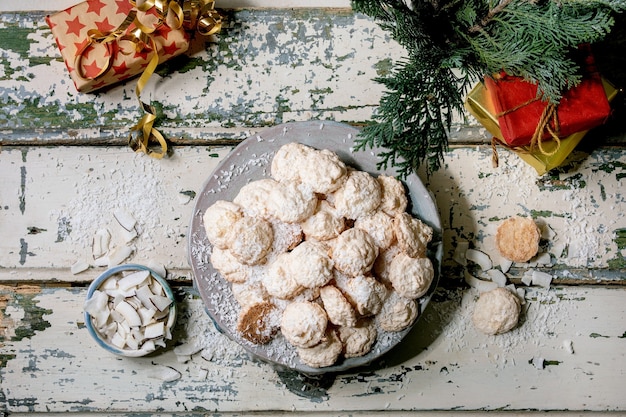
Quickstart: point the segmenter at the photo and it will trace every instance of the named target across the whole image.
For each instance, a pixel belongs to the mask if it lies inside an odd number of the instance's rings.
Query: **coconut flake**
[[[510,269],[513,263],[513,261],[502,257],[500,260],[499,265],[503,273],[507,273]]]
[[[480,270],[486,271],[491,269],[493,265],[491,260],[487,254],[481,251],[474,249],[467,249],[466,254],[466,259],[478,265],[482,269]]]
[[[131,326],[141,326],[141,318],[137,312],[129,303],[125,301],[120,301],[115,307],[115,311],[119,312],[124,318],[127,323]]]
[[[501,271],[497,269],[490,269],[486,271],[486,272],[489,277],[493,282],[497,284],[498,287],[505,287],[507,282],[507,278],[505,274]]]
[[[535,270],[532,273],[531,278],[532,284],[546,288],[549,288],[552,280],[552,275],[551,275],[547,273]]]
[[[551,258],[549,253],[545,252],[537,256],[535,260],[536,264],[539,265],[543,266],[547,266],[551,265]]]
[[[149,339],[152,339],[164,336],[164,323],[162,322],[156,322],[151,324],[150,324],[145,327],[144,336]]]
[[[524,285],[529,286],[532,284],[532,279],[533,281],[532,274],[532,270],[527,270],[529,271],[525,271],[521,278],[521,281]]]
[[[163,312],[164,311],[169,307],[172,302],[170,298],[162,296],[155,294],[153,294],[150,298],[150,299],[159,311]]]
[[[141,271],[134,272],[127,275],[117,281],[118,286],[121,290],[125,291],[130,289],[134,287],[138,287],[146,281],[150,275],[150,271],[146,270],[139,270]]]
[[[118,209],[113,212],[113,215],[118,223],[125,229],[129,232],[133,230],[136,224],[136,220],[131,213],[127,211],[122,209]]]
[[[497,284],[491,281],[487,281],[479,279],[470,274],[466,269],[464,272],[464,277],[467,284],[471,287],[476,289],[480,292],[487,292],[492,290],[498,287]]]
[[[154,260],[151,260],[146,263],[146,266],[160,276],[164,278],[168,277],[167,276],[167,271],[164,265],[161,263]]]
[[[109,264],[108,262],[108,267],[116,266],[120,264],[132,254],[133,250],[130,246],[118,246],[111,251],[108,256]]]
[[[76,261],[73,265],[72,263],[70,270],[73,275],[76,275],[87,270],[89,268],[89,264],[83,261]]]
[[[104,255],[109,251],[109,246],[111,239],[111,235],[108,229],[104,228],[102,229],[98,229],[94,235],[92,243],[92,252],[94,259],[98,259]]]

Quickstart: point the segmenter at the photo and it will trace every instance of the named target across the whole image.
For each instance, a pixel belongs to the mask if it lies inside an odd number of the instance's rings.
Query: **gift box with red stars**
[[[152,11],[144,12],[138,11],[129,0],[88,0],[45,18],[50,27],[70,75],[78,91],[83,92],[90,92],[122,81],[141,73],[156,53],[160,63],[185,52],[189,45],[189,35],[183,28],[173,29],[159,19]],[[135,35],[137,27],[127,19],[135,13],[141,23],[156,30],[151,34],[149,42],[139,41]],[[117,31],[115,39],[103,42],[94,42],[93,39],[102,38]]]

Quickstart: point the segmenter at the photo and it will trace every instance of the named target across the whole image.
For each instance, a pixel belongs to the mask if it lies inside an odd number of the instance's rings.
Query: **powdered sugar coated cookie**
[[[394,231],[399,245],[404,252],[411,257],[422,257],[426,255],[428,243],[432,240],[433,234],[433,229],[418,219],[413,217],[407,213],[397,214],[394,220]]]
[[[356,219],[372,213],[377,209],[381,201],[382,192],[380,184],[376,179],[366,172],[362,171],[353,170],[348,172],[347,177],[342,186],[335,192],[334,197],[335,206],[339,214],[349,219]]]
[[[379,209],[393,217],[397,214],[405,212],[408,204],[408,199],[403,184],[397,179],[391,176],[383,175],[379,175],[377,180],[381,186],[382,194],[381,203]]]
[[[399,253],[391,262],[389,269],[389,279],[394,289],[402,296],[409,299],[416,299],[426,294],[434,278],[434,271],[432,263],[429,258],[413,258],[405,253]]]
[[[495,288],[497,289],[482,293],[476,303],[473,315],[472,320],[477,329],[484,333],[491,335],[499,334],[507,332],[512,329],[517,325],[521,308],[521,304],[517,295],[502,287]]]
[[[351,327],[356,325],[356,312],[354,308],[337,287],[330,285],[320,288],[320,299],[331,323],[338,326],[346,326]]]
[[[280,324],[281,331],[284,337],[294,346],[305,348],[317,345],[322,339],[326,331],[328,320],[326,313],[320,305],[312,302],[294,302],[287,305],[283,312]]]
[[[332,257],[335,263],[335,267],[340,271],[351,276],[363,275],[371,269],[378,255],[378,249],[372,237],[364,230],[352,228],[345,231],[333,242],[332,253]]]
[[[228,243],[228,234],[236,222],[243,217],[243,212],[240,206],[232,202],[219,200],[207,208],[203,216],[203,222],[207,237],[210,243],[222,249],[226,248]]]

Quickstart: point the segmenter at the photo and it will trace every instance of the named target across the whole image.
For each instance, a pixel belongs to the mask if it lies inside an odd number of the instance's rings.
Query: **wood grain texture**
[[[241,127],[255,129],[288,121],[327,119],[359,125],[369,122],[377,107],[384,89],[372,79],[389,74],[396,60],[404,56],[404,50],[372,20],[347,8],[288,8],[256,9],[225,9],[225,26],[218,35],[207,38],[197,37],[191,44],[188,52],[161,65],[142,94],[142,98],[157,108],[159,129],[175,144],[232,144],[244,138]],[[122,145],[126,143],[129,129],[142,116],[135,96],[136,78],[91,94],[76,93],[52,35],[44,20],[45,12],[4,11],[0,15],[0,50],[4,59],[0,64],[0,128],[3,144]],[[455,116],[450,135],[451,142],[482,143],[490,141],[490,136],[469,114]],[[624,128],[612,126],[598,136],[611,143],[624,142]]]
[[[562,167],[541,177],[513,153],[500,149],[500,168],[492,168],[488,133],[472,119],[456,115],[444,168],[432,175],[418,174],[435,197],[444,227],[444,263],[439,288],[414,330],[395,350],[374,364],[342,374],[311,378],[258,362],[216,330],[195,290],[187,258],[187,236],[195,198],[212,171],[240,141],[278,123],[316,119],[341,121],[358,126],[370,120],[384,91],[371,79],[388,73],[404,51],[370,19],[352,12],[346,0],[324,0],[313,5],[294,0],[222,0],[227,23],[219,36],[194,40],[188,53],[159,67],[142,96],[159,111],[159,127],[173,143],[173,155],[157,162],[126,147],[128,130],[140,116],[133,80],[90,95],[76,93],[43,16],[79,1],[54,0],[23,3],[0,0],[0,293],[0,414],[157,415],[273,416],[293,413],[311,416],[429,416],[528,415],[548,411],[557,416],[612,415],[626,412],[623,388],[626,345],[626,221],[623,190],[626,172],[623,96],[617,100],[618,110],[608,125],[590,133]],[[146,358],[121,358],[107,354],[91,340],[82,320],[87,285],[106,268],[96,265],[91,249],[94,234],[103,227],[111,231],[112,247],[128,245],[134,249],[127,262],[164,264],[181,310],[171,346]],[[497,266],[500,260],[492,240],[500,220],[515,214],[532,216],[542,228],[542,262],[514,265],[507,278],[525,291],[521,325],[503,336],[485,336],[472,327],[471,316],[478,293],[463,281],[463,267],[453,260],[455,249],[463,242],[486,253]],[[130,239],[113,218],[115,210],[129,210],[137,220],[137,236]],[[550,273],[554,280],[550,289],[521,284],[524,274],[534,270]],[[90,268],[74,275],[70,267],[80,260]],[[181,376],[168,382],[159,378],[173,370]]]
[[[4,238],[0,243],[0,281],[16,281],[29,280],[18,272],[22,268],[58,271],[44,281],[73,282],[93,278],[93,273],[73,276],[66,271],[74,262],[81,261],[94,265],[91,249],[93,237],[99,228],[108,228],[113,236],[112,247],[126,244],[120,227],[112,216],[115,210],[124,209],[133,213],[138,222],[140,233],[130,244],[135,250],[130,260],[141,263],[156,260],[173,269],[187,269],[187,232],[193,209],[193,198],[231,147],[177,147],[173,157],[156,161],[127,148],[69,147],[4,149],[0,161],[0,174],[4,180],[0,193],[0,222]],[[626,171],[626,151],[605,147],[590,154],[578,152],[572,155],[570,162],[550,175],[538,177],[533,169],[511,152],[501,152],[501,168],[492,168],[490,147],[456,147],[446,154],[446,167],[429,178],[422,175],[438,206],[444,230],[445,265],[454,276],[460,276],[451,257],[459,241],[468,241],[473,247],[486,251],[498,265],[499,259],[493,240],[497,226],[504,218],[514,215],[533,216],[541,226],[545,235],[541,250],[550,256],[547,268],[555,277],[571,283],[594,283],[597,279],[623,283],[625,214],[619,209],[624,203],[621,191]],[[538,265],[522,264],[519,272]]]
[[[83,325],[82,308],[85,289],[41,289],[19,297],[19,290],[3,288],[2,322],[4,327],[0,391],[5,412],[110,412],[141,413],[162,411],[188,413],[253,411],[322,412],[331,415],[345,411],[458,410],[624,410],[626,406],[622,389],[624,356],[626,351],[624,289],[570,288],[536,289],[527,292],[523,323],[515,330],[502,336],[484,336],[471,326],[470,317],[476,294],[471,290],[441,291],[416,327],[398,348],[376,364],[344,374],[310,379],[275,370],[269,365],[250,359],[242,349],[217,332],[204,311],[201,301],[188,290],[178,292],[181,315],[174,334],[180,349],[193,347],[190,355],[179,355],[171,348],[146,358],[119,358],[104,352],[96,346]],[[163,366],[180,372],[179,379],[169,382],[158,379]],[[566,380],[568,387],[555,396],[555,390]],[[573,354],[565,346],[568,340],[572,342]]]

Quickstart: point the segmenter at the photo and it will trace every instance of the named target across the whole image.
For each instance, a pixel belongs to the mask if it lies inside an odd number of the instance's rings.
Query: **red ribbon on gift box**
[[[516,149],[527,146],[533,151],[537,149],[545,155],[550,156],[558,151],[561,139],[578,132],[585,131],[604,123],[610,115],[610,105],[605,92],[601,76],[597,70],[594,57],[588,44],[584,44],[579,47],[579,53],[583,59],[581,66],[584,71],[584,77],[580,83],[564,92],[558,104],[546,102],[538,90],[538,85],[524,80],[520,77],[512,76],[502,73],[492,77],[485,77],[485,86],[492,100],[505,146]],[[545,151],[542,145],[544,140],[553,140],[557,143],[552,152]]]

